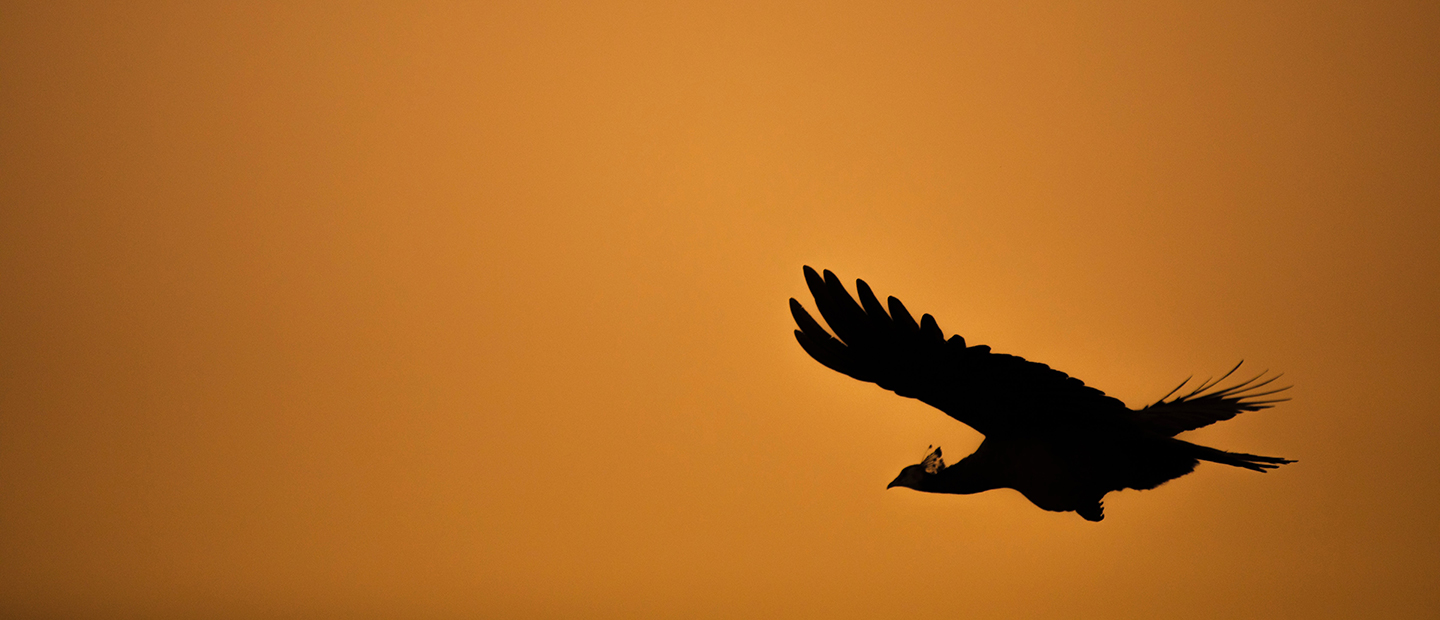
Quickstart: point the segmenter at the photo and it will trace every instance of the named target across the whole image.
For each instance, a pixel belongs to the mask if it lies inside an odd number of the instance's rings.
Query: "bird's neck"
[[[963,494],[971,494],[1003,487],[1004,485],[997,472],[985,459],[972,455],[925,479],[926,491],[940,493]]]

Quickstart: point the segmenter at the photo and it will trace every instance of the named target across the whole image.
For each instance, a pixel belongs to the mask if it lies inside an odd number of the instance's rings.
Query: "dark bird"
[[[890,485],[934,493],[969,494],[1000,488],[1016,489],[1041,509],[1060,512],[1073,511],[1091,522],[1103,519],[1103,496],[1124,489],[1148,490],[1193,471],[1201,460],[1263,472],[1294,461],[1281,458],[1229,452],[1182,441],[1174,435],[1229,419],[1242,412],[1262,410],[1286,399],[1261,399],[1289,388],[1261,390],[1278,378],[1261,375],[1225,389],[1216,387],[1236,370],[1171,399],[1189,380],[1152,405],[1136,410],[1062,372],[1016,356],[994,353],[985,345],[968,346],[959,334],[946,339],[932,315],[924,314],[918,323],[898,299],[888,297],[888,312],[864,281],[856,280],[859,304],[828,269],[822,277],[807,265],[803,272],[819,312],[836,336],[822,328],[793,297],[789,304],[798,328],[794,335],[808,354],[830,369],[929,404],[986,436],[976,452],[947,467],[938,447],[919,464],[905,467]]]

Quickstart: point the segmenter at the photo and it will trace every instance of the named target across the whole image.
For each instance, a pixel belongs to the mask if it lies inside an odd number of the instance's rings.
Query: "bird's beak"
[[[899,486],[900,477],[896,476],[898,477],[886,486],[887,490],[894,487]]]

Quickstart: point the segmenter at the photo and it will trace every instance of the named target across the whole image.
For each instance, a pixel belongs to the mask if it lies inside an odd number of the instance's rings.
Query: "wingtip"
[[[943,332],[932,315],[927,313],[922,316],[920,324],[920,332],[931,340],[943,342],[944,340]]]
[[[815,321],[798,301],[792,298],[790,301],[790,310],[792,314],[792,318],[796,321],[797,326],[803,331],[818,335],[825,332],[816,321]]]
[[[820,275],[812,268],[807,265],[804,269],[804,275],[807,285],[810,289],[813,295],[819,296],[824,289],[824,281]]]

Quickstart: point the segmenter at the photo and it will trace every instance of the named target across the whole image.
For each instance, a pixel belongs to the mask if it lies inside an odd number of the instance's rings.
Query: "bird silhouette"
[[[959,334],[946,339],[934,318],[927,313],[917,322],[899,300],[890,296],[886,309],[863,280],[857,280],[858,304],[830,270],[821,275],[806,265],[803,273],[817,308],[835,336],[823,329],[794,297],[790,301],[798,342],[811,357],[835,371],[927,403],[986,436],[976,452],[947,467],[938,446],[918,464],[905,467],[887,488],[904,487],[931,493],[970,494],[1001,488],[1014,488],[1044,511],[1075,512],[1088,521],[1103,520],[1103,498],[1107,493],[1127,489],[1148,490],[1193,471],[1201,460],[1263,472],[1294,460],[1223,451],[1174,438],[1177,434],[1272,406],[1287,399],[1260,400],[1289,388],[1261,390],[1278,378],[1261,375],[1225,389],[1216,387],[1239,368],[1175,397],[1189,379],[1155,403],[1137,410],[1051,367],[1010,355],[994,353],[985,345],[968,346]]]

